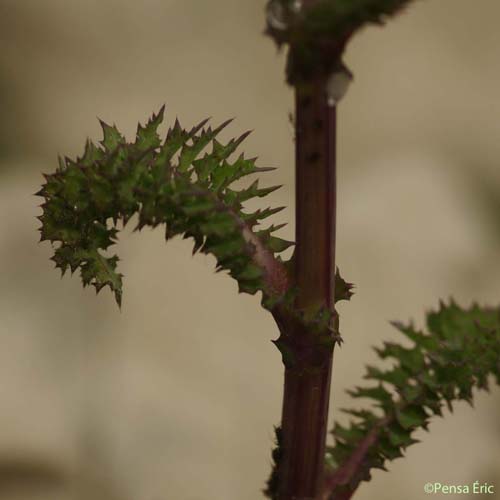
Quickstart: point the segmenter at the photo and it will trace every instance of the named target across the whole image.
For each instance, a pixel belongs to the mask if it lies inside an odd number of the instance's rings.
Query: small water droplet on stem
[[[342,63],[329,75],[326,85],[326,92],[328,105],[332,107],[336,106],[341,99],[345,96],[353,79],[353,76],[350,70]]]

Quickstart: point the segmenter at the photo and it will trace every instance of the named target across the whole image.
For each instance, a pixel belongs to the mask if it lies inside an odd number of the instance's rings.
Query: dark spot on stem
[[[321,154],[316,151],[308,155],[307,160],[310,163],[316,163],[319,161]]]
[[[309,96],[303,96],[300,101],[300,105],[305,108],[310,106],[312,102],[312,100],[311,96],[307,95]]]

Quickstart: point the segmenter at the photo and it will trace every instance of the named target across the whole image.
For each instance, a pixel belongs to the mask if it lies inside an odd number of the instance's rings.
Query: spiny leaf
[[[117,128],[101,122],[104,136],[98,147],[87,140],[84,154],[75,161],[68,158],[61,160],[56,173],[45,175],[45,183],[37,194],[44,198],[40,239],[58,243],[53,260],[63,273],[69,268],[74,271],[79,267],[83,285],[93,284],[98,292],[106,285],[114,292],[118,303],[122,298],[122,275],[116,271],[118,257],[106,257],[101,253],[117,242],[118,220],[125,225],[134,214],[138,214],[137,231],[146,226],[165,225],[166,239],[181,234],[194,240],[194,252],[212,253],[217,258],[217,270],[225,270],[238,281],[239,290],[250,293],[263,292],[263,305],[277,303],[287,291],[286,269],[276,256],[291,244],[270,234],[278,228],[273,226],[261,237],[252,231],[243,208],[243,202],[270,194],[275,188],[258,188],[257,182],[239,192],[231,188],[233,182],[246,175],[266,170],[255,166],[255,159],[246,159],[242,154],[232,163],[228,160],[248,134],[244,134],[224,145],[216,137],[232,120],[226,121],[214,129],[205,127],[207,119],[189,130],[184,130],[177,119],[162,143],[157,131],[164,118],[164,107],[143,125],[138,125],[135,142],[127,142]],[[256,223],[279,210],[270,208],[254,215]],[[198,157],[211,142],[213,151]],[[178,152],[177,164],[173,158]]]
[[[441,407],[446,403],[451,412],[453,401],[463,399],[472,404],[473,388],[483,389],[488,387],[487,380],[489,375],[493,375],[500,386],[500,308],[481,308],[475,305],[468,309],[463,309],[451,300],[449,304],[441,303],[438,310],[427,314],[428,334],[416,329],[411,323],[407,325],[396,322],[392,324],[415,345],[410,348],[391,342],[375,350],[382,359],[390,358],[396,365],[385,369],[369,366],[365,378],[377,381],[379,386],[359,387],[349,392],[354,398],[371,398],[383,412],[383,416],[372,410],[343,410],[356,418],[347,429],[336,425],[332,431],[336,441],[335,446],[328,449],[328,460],[338,465],[328,480],[333,492],[348,490],[350,496],[360,482],[370,479],[370,469],[383,467],[384,460],[392,460],[402,455],[402,450],[418,441],[411,436],[413,431],[422,428],[426,430],[430,414],[441,415]],[[385,387],[389,383],[400,397],[393,397]],[[370,446],[363,449],[363,443],[367,436],[371,437]],[[351,459],[347,476],[343,467]]]
[[[265,219],[283,210],[286,207],[278,207],[274,208],[259,209],[253,213],[247,214],[243,213],[242,216],[243,220],[250,226],[252,227],[257,224],[262,222]]]
[[[428,417],[424,410],[420,407],[415,405],[409,405],[401,409],[396,411],[396,416],[397,420],[401,426],[405,429],[409,429],[422,426],[426,423]]]
[[[119,145],[124,143],[124,138],[118,130],[115,125],[111,126],[100,120],[100,123],[103,130],[103,138],[101,144],[104,148],[106,153],[112,153]]]
[[[214,140],[218,133],[226,127],[233,120],[227,120],[214,130],[210,128],[200,133],[200,135],[191,136],[192,144],[184,144],[181,151],[177,168],[179,172],[187,171],[194,161],[205,147],[213,140]],[[213,152],[211,156],[216,156]]]
[[[279,47],[287,43],[290,47],[287,64],[287,75],[289,83],[294,84],[307,80],[319,72],[327,75],[335,68],[341,58],[348,40],[358,31],[364,27],[371,24],[381,25],[391,16],[397,14],[410,4],[412,0],[320,0],[297,9],[296,4],[293,0],[272,0],[271,4],[275,5],[282,13],[285,23],[281,22],[278,29],[271,20],[276,16],[271,14],[268,18],[267,34],[273,38]]]
[[[337,266],[335,276],[335,302],[343,300],[350,300],[354,293],[352,290],[354,287],[354,285],[345,281],[340,274],[338,267]]]
[[[400,426],[396,424],[393,424],[387,427],[387,432],[389,440],[393,446],[400,448],[405,448],[410,445],[419,442],[411,437],[411,431],[404,427]]]
[[[393,402],[391,394],[382,386],[384,385],[380,385],[375,387],[357,387],[353,390],[347,390],[348,394],[355,398],[367,398],[374,399],[380,406],[385,407],[390,406]]]
[[[139,124],[137,129],[135,145],[138,151],[142,152],[155,149],[159,147],[161,143],[161,139],[157,132],[159,125],[163,122],[165,106],[163,106],[158,113],[153,115],[144,127]]]
[[[272,500],[277,500],[278,496],[280,466],[283,456],[283,440],[281,427],[275,427],[275,446],[272,452],[273,466],[271,474],[267,482],[266,487],[263,491],[264,495]]]

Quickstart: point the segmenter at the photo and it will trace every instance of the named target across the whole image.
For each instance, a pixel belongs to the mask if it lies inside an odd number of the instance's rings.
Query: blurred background
[[[117,249],[125,279],[121,313],[107,290],[98,295],[52,268],[50,244],[38,244],[39,199],[33,196],[43,182],[41,173],[54,171],[58,154],[80,155],[86,138],[101,139],[97,117],[116,124],[131,138],[138,123],[167,103],[167,125],[178,116],[187,127],[209,115],[215,123],[236,116],[225,138],[254,128],[244,147],[248,155],[259,155],[261,166],[278,166],[265,180],[286,186],[272,195],[272,204],[290,207],[276,219],[291,221],[281,235],[293,239],[293,135],[287,116],[292,109],[292,91],[284,85],[284,57],[263,34],[265,1],[223,0],[0,0],[0,500],[256,500],[270,472],[273,425],[280,421],[283,373],[279,354],[270,341],[278,336],[271,316],[259,308],[259,297],[236,295],[236,283],[215,271],[213,258],[191,254],[191,242],[176,240],[165,246],[162,231],[123,232]],[[344,389],[360,382],[366,364],[376,360],[371,346],[398,336],[388,321],[413,319],[421,326],[426,312],[451,295],[465,307],[474,299],[494,306],[500,302],[500,63],[499,4],[497,0],[419,0],[387,27],[365,29],[351,44],[345,58],[356,80],[339,110],[339,189],[338,264],[344,277],[358,286],[353,301],[339,305],[344,345],[336,351],[331,418],[345,419],[337,409],[350,404]],[[477,395],[475,410],[462,403],[418,437],[424,441],[361,487],[356,499],[423,499],[426,481],[468,485],[476,480],[494,483],[500,499],[500,389]]]

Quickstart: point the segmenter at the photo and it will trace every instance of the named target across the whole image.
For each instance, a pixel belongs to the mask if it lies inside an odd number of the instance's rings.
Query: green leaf
[[[388,438],[392,445],[405,448],[410,445],[419,442],[411,437],[411,432],[406,428],[393,424],[388,429]]]
[[[399,360],[403,368],[407,368],[411,372],[416,372],[421,370],[424,368],[425,362],[424,356],[422,350],[418,348],[407,349],[397,344],[389,342],[384,342],[384,348],[375,348],[378,355],[383,359],[390,357]]]
[[[337,302],[343,300],[350,300],[350,299],[354,293],[352,290],[354,287],[354,285],[345,281],[341,276],[337,266],[335,276],[335,301]]]
[[[183,172],[187,171],[194,161],[205,147],[217,136],[219,132],[223,130],[233,120],[227,120],[214,130],[208,129],[197,136],[196,135],[192,137],[192,144],[189,145],[185,143],[184,144],[181,151],[177,168],[178,171]],[[217,156],[213,152],[211,156]]]
[[[349,442],[355,440],[359,440],[363,438],[365,434],[365,432],[355,426],[348,427],[344,427],[337,423],[336,423],[334,428],[332,432],[337,439],[341,439],[345,442]]]
[[[367,372],[364,378],[369,379],[373,379],[378,380],[382,382],[387,382],[391,384],[397,388],[405,387],[408,383],[409,375],[404,369],[400,367],[396,367],[391,370],[387,371],[382,370],[378,368],[371,366],[367,366]]]
[[[396,412],[396,417],[399,423],[404,429],[408,429],[413,428],[424,425],[427,419],[427,415],[423,409],[417,406],[408,406],[403,409]]]
[[[365,398],[374,399],[381,407],[385,408],[391,405],[393,401],[390,393],[381,385],[375,387],[356,387],[355,390],[349,390],[346,392],[355,398]]]
[[[320,67],[323,74],[331,73],[340,60],[348,40],[358,31],[367,25],[374,24],[379,25],[384,24],[388,17],[396,14],[410,4],[411,0],[320,0],[297,12],[291,0],[275,0],[281,4],[282,17],[287,21],[285,29],[277,28],[272,25],[268,25],[267,34],[272,37],[279,47],[284,44],[289,44],[290,48],[288,55],[287,68],[288,82],[292,84],[301,83],[313,77]]]
[[[111,126],[100,120],[100,122],[103,132],[103,139],[101,143],[107,153],[111,153],[115,151],[118,146],[124,143],[124,138],[118,130],[115,125]]]
[[[461,398],[472,404],[474,388],[488,388],[487,380],[489,375],[493,375],[500,386],[500,308],[482,308],[476,305],[464,310],[451,300],[449,304],[441,303],[439,309],[427,314],[427,332],[419,331],[411,324],[392,323],[402,334],[413,342],[414,347],[410,348],[391,342],[375,350],[382,359],[390,358],[396,363],[390,368],[367,367],[365,378],[378,381],[380,385],[376,387],[358,387],[349,393],[356,398],[365,397],[375,400],[376,406],[383,407],[383,416],[371,409],[343,410],[356,418],[347,432],[341,427],[334,426],[335,446],[327,449],[327,453],[335,458],[339,471],[348,459],[351,477],[342,479],[347,486],[350,496],[362,480],[369,480],[371,468],[380,467],[381,462],[402,456],[402,450],[417,442],[411,435],[413,430],[427,427],[430,415],[441,415],[444,402],[452,412],[452,403]],[[356,455],[368,435],[372,436],[371,444],[360,456]],[[381,383],[391,383],[400,397],[392,397]]]
[[[242,280],[246,280],[250,281],[258,279],[262,276],[262,269],[259,267],[253,264],[248,264],[243,270],[236,275]]]
[[[284,251],[294,245],[296,243],[284,239],[272,236],[265,240],[268,247],[272,252],[276,253],[280,253]]]
[[[87,140],[84,154],[81,158],[77,160],[77,164],[84,168],[88,168],[92,166],[96,162],[103,158],[103,153],[100,149],[96,147],[94,143],[89,140]]]
[[[283,456],[283,440],[282,431],[281,427],[275,427],[275,446],[272,452],[273,466],[271,474],[266,484],[266,487],[263,491],[264,495],[269,498],[273,500],[277,499],[279,483],[279,478],[280,466]]]
[[[161,139],[157,132],[159,125],[163,122],[165,106],[163,106],[157,114],[154,114],[144,127],[139,124],[137,129],[135,145],[138,151],[143,152],[156,149],[161,146]]]
[[[394,459],[402,457],[403,455],[401,451],[401,445],[396,445],[388,438],[381,437],[378,442],[377,451],[386,458],[390,460],[394,460]]]
[[[44,197],[43,214],[38,217],[41,223],[41,239],[60,245],[55,250],[53,260],[63,273],[69,268],[73,271],[79,268],[84,286],[93,284],[98,292],[106,285],[115,293],[117,301],[121,300],[122,289],[121,276],[116,269],[118,257],[105,257],[102,253],[117,241],[119,220],[125,225],[135,213],[139,216],[136,230],[164,225],[166,240],[178,235],[194,239],[193,251],[213,254],[217,261],[217,270],[225,270],[238,281],[239,290],[249,293],[263,292],[262,304],[266,307],[280,302],[288,294],[285,267],[276,255],[292,243],[271,235],[281,226],[272,226],[259,235],[253,231],[249,216],[242,211],[242,202],[270,194],[276,187],[260,189],[256,183],[239,191],[232,189],[231,184],[247,174],[269,170],[256,167],[254,159],[245,159],[242,153],[233,163],[228,160],[248,134],[244,134],[224,145],[215,138],[231,121],[226,121],[213,130],[203,121],[188,131],[183,129],[177,119],[162,144],[158,131],[164,117],[164,107],[143,125],[139,124],[134,142],[127,142],[117,128],[101,122],[104,136],[99,147],[87,140],[84,154],[75,161],[68,158],[61,160],[55,173],[45,175],[45,183],[36,195]],[[270,208],[253,215],[257,222],[281,209]],[[211,142],[213,151],[198,157]],[[179,153],[177,164],[173,159]]]

